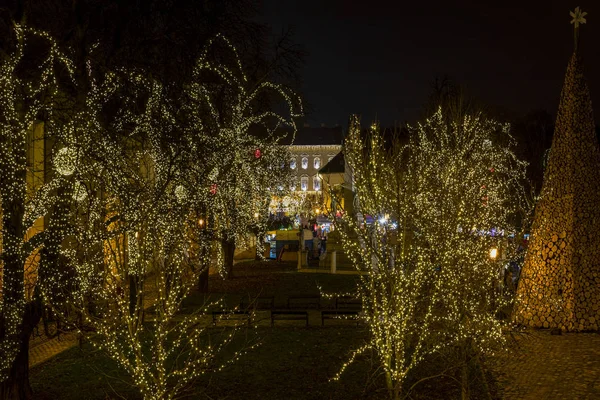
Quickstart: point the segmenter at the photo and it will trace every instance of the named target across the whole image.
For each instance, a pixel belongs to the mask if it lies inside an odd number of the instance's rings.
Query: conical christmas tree
[[[589,90],[583,76],[581,61],[577,53],[578,30],[579,24],[586,22],[578,8],[572,14],[575,25],[575,50],[568,66],[559,106],[554,136],[540,199],[536,207],[530,242],[517,293],[514,315],[515,322],[538,328],[559,328],[566,331],[598,330],[600,317],[600,220],[600,153],[594,127],[593,113]]]

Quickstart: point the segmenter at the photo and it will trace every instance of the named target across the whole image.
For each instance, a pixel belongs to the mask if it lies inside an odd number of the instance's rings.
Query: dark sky
[[[493,108],[519,114],[535,109],[545,109],[554,114],[557,108],[566,65],[573,50],[573,26],[568,12],[578,6],[589,13],[581,30],[580,51],[584,58],[586,76],[591,89],[597,123],[600,115],[600,0],[562,1],[483,1],[477,2],[431,1],[277,0],[262,0],[262,19],[271,25],[275,34],[288,27],[294,28],[296,40],[308,53],[303,71],[303,94],[314,110],[308,119],[311,124],[346,125],[349,113],[360,113],[365,124],[377,115],[384,125],[414,120],[420,116],[435,77],[447,75],[466,87],[469,93]]]

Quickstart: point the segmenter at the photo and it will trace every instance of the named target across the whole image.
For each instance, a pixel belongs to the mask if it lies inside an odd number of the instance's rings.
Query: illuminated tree
[[[81,316],[81,323],[75,324],[82,334],[91,329],[90,340],[121,365],[146,399],[171,399],[189,388],[195,379],[206,372],[221,369],[225,365],[215,365],[215,354],[233,338],[233,331],[220,342],[205,343],[207,320],[203,317],[212,304],[206,304],[193,314],[179,315],[181,304],[210,263],[212,240],[225,238],[243,241],[253,227],[260,226],[260,213],[266,210],[274,183],[286,184],[287,173],[279,161],[289,158],[285,150],[271,143],[271,137],[260,140],[247,133],[251,126],[279,116],[271,111],[253,112],[252,102],[259,92],[244,93],[243,87],[228,87],[236,82],[227,79],[227,69],[201,58],[197,65],[221,76],[226,81],[218,86],[198,74],[189,86],[198,100],[178,111],[163,85],[139,74],[121,70],[92,82],[86,106],[70,123],[61,127],[62,149],[57,152],[57,170],[62,176],[64,191],[70,194],[69,234],[62,246],[62,254],[75,275],[71,285],[53,289],[62,293],[62,303],[48,295],[47,300],[58,310],[70,309]],[[214,102],[226,90],[237,90],[238,103],[221,104],[220,113],[206,123],[206,112],[216,110]],[[278,86],[264,83],[260,89]],[[240,353],[236,353],[226,363],[233,362]],[[233,119],[223,124],[223,118]]]
[[[201,201],[187,182],[191,152],[189,137],[182,133],[179,143],[172,141],[177,126],[162,86],[135,73],[121,71],[94,82],[87,97],[87,106],[68,123],[59,128],[62,148],[57,153],[54,165],[63,189],[70,200],[62,205],[70,212],[66,219],[67,235],[61,246],[62,258],[72,272],[71,283],[44,291],[45,299],[59,312],[69,311],[80,317],[72,323],[82,335],[90,331],[89,340],[113,359],[131,376],[132,381],[146,399],[171,399],[185,391],[198,376],[224,367],[214,363],[215,354],[234,337],[232,331],[220,341],[204,342],[207,323],[203,318],[210,304],[191,314],[179,315],[181,304],[195,285],[202,266],[208,266],[206,247],[211,244],[198,225],[198,206]],[[123,105],[116,110],[113,101]],[[227,363],[238,358],[237,352]]]
[[[402,398],[410,394],[411,387],[405,386],[413,369],[434,354],[460,349],[459,355],[465,363],[477,356],[491,353],[503,343],[502,322],[496,318],[496,313],[506,302],[495,290],[500,267],[487,255],[498,239],[489,233],[493,230],[505,236],[515,232],[514,218],[517,213],[528,208],[522,187],[525,165],[514,156],[510,149],[514,143],[508,134],[508,127],[479,115],[449,116],[441,108],[423,123],[411,128],[409,144],[403,146],[397,138],[386,144],[374,123],[366,138],[362,137],[358,119],[353,117],[345,147],[345,156],[354,177],[359,213],[373,215],[374,223],[358,224],[356,217],[347,214],[336,220],[346,250],[357,268],[368,272],[358,287],[371,337],[367,344],[353,353],[351,359],[364,350],[373,349],[384,371],[391,398]]]
[[[51,214],[53,185],[44,182],[43,168],[32,156],[43,157],[45,139],[49,136],[44,123],[51,119],[55,101],[60,96],[58,92],[58,71],[66,77],[72,76],[73,69],[71,63],[61,52],[55,42],[46,33],[37,31],[15,23],[12,30],[14,48],[0,55],[0,190],[2,218],[0,317],[0,397],[18,399],[31,397],[28,375],[29,338],[41,315],[41,306],[39,292],[40,285],[59,278],[61,271],[57,266],[57,244],[60,240],[60,232],[55,229],[44,229],[44,225],[51,226],[57,225]],[[28,62],[37,59],[37,68],[28,68]]]
[[[122,365],[146,398],[171,398],[189,387],[195,377],[216,368],[213,357],[221,345],[201,346],[200,313],[189,315],[174,323],[175,315],[200,273],[208,267],[212,237],[198,221],[208,215],[217,238],[244,240],[244,234],[261,223],[255,214],[267,206],[271,190],[286,186],[286,173],[278,161],[289,159],[284,149],[274,145],[271,134],[259,140],[248,133],[253,126],[292,121],[259,107],[263,93],[271,89],[282,94],[292,108],[296,103],[281,86],[265,82],[247,90],[248,83],[242,72],[240,81],[228,76],[229,70],[202,58],[198,63],[198,71],[207,70],[220,77],[221,83],[201,81],[198,73],[189,88],[198,96],[196,118],[186,118],[169,97],[165,86],[136,72],[118,69],[99,78],[88,62],[77,74],[49,35],[16,25],[16,51],[3,55],[0,73],[2,108],[2,146],[0,157],[3,174],[0,189],[3,210],[1,334],[2,397],[31,398],[27,375],[29,337],[40,317],[42,300],[60,314],[77,316],[77,322],[65,318],[83,334],[86,327],[92,330],[91,341]],[[28,181],[27,137],[37,132],[35,121],[41,116],[48,119],[56,149],[52,153],[53,172],[47,175],[51,180],[31,186]],[[20,77],[27,35],[47,44],[37,74]],[[62,64],[61,75],[84,77],[72,85],[85,81],[75,99],[57,91],[56,64]],[[71,105],[72,113],[53,117],[57,107],[56,98]],[[203,123],[207,111],[220,110],[212,125]],[[150,326],[143,324],[146,307],[154,314]],[[28,264],[34,266],[28,280],[22,274]],[[45,225],[42,233],[29,228],[38,223]],[[215,100],[227,100],[215,107]],[[229,343],[232,333],[221,342]]]
[[[296,130],[294,118],[301,114],[301,100],[285,86],[266,81],[255,83],[249,81],[235,49],[225,38],[218,36],[218,43],[211,42],[197,63],[192,84],[188,86],[185,110],[189,117],[190,129],[200,131],[203,135],[197,135],[194,145],[198,152],[194,166],[194,180],[202,183],[200,193],[204,200],[208,214],[208,229],[212,232],[214,239],[221,243],[218,253],[218,266],[223,276],[231,276],[235,247],[245,245],[250,232],[265,232],[268,216],[268,207],[273,194],[281,196],[289,192],[291,175],[286,165],[289,158],[288,149],[279,145],[275,130],[281,126],[292,127],[292,135]],[[226,47],[231,57],[219,63],[211,62],[212,51],[217,44]],[[264,99],[270,96],[279,96],[286,113],[279,113],[264,105]],[[257,253],[262,254],[261,243],[257,242]]]

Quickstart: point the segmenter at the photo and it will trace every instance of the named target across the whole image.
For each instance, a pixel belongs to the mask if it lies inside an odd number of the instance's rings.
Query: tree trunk
[[[461,400],[469,400],[470,396],[469,373],[470,368],[472,359],[471,354],[471,342],[467,339],[466,343],[464,343],[461,349],[463,365],[461,369]]]
[[[130,274],[129,277],[129,312],[130,316],[133,316],[135,312],[138,299],[138,287],[139,279],[136,275]]]
[[[259,243],[263,243],[264,245],[264,241],[265,235],[263,234],[259,234],[261,235],[256,235],[256,248],[257,250],[255,256],[255,261],[261,261],[263,258],[264,254],[260,254],[259,253],[258,251],[259,247]],[[263,253],[264,253],[264,249],[263,248]]]
[[[209,289],[209,266],[205,266],[199,276],[198,285],[198,290],[202,293],[208,293]]]
[[[235,240],[222,240],[222,246],[224,257],[224,265],[226,273],[226,278],[229,279],[233,277],[232,272],[233,274],[233,265],[235,249]]]
[[[33,399],[33,393],[29,381],[29,343],[31,334],[36,326],[40,321],[41,313],[40,305],[36,302],[31,302],[26,305],[23,317],[23,321],[18,338],[19,344],[19,350],[10,370],[8,379],[0,384],[0,399],[5,400],[26,400]]]

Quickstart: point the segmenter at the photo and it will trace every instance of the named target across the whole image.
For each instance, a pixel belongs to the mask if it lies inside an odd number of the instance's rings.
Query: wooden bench
[[[351,296],[337,296],[335,303],[335,308],[339,310],[345,309],[348,310],[362,310],[362,300]]]
[[[320,296],[307,295],[305,296],[292,296],[288,298],[287,305],[287,309],[302,309],[311,308],[320,309]]]
[[[274,307],[274,296],[268,296],[252,298],[247,296],[241,299],[240,305],[240,309],[245,310],[249,309],[266,310],[272,310]]]
[[[323,327],[326,319],[348,320],[352,320],[356,322],[357,326],[359,322],[358,315],[358,310],[336,310],[334,311],[322,311],[321,314],[322,325]]]
[[[222,310],[212,311],[212,322],[216,327],[216,323],[221,320],[226,320],[224,321],[231,320],[240,321],[246,319],[248,326],[251,322],[251,316],[249,311],[245,310],[236,310],[232,311]]]
[[[307,328],[308,326],[308,311],[278,310],[272,310],[271,313],[271,325],[273,328],[275,320],[305,320]]]

